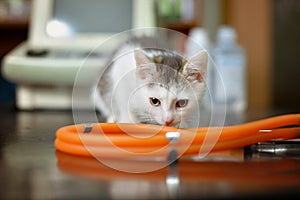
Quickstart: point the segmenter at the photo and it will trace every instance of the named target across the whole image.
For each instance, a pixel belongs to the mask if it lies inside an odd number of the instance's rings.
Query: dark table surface
[[[75,123],[71,111],[37,111],[31,112],[17,111],[11,106],[1,105],[0,116],[0,171],[1,175],[0,184],[0,199],[7,199],[182,199],[190,198],[201,199],[241,199],[261,197],[267,198],[282,197],[300,198],[300,157],[283,155],[263,154],[238,149],[223,153],[213,155],[205,159],[196,161],[188,160],[179,160],[176,166],[172,165],[149,173],[127,173],[113,169],[95,159],[83,157],[76,157],[56,151],[53,143],[55,139],[55,133],[58,128]],[[286,111],[264,111],[260,110],[248,112],[242,115],[227,115],[226,124],[231,125],[260,119],[276,115],[290,113]],[[148,165],[157,165],[155,161],[137,161],[115,160],[116,164],[122,166],[140,167]]]

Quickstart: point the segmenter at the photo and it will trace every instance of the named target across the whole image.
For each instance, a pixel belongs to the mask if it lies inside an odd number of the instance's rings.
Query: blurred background
[[[300,76],[300,28],[299,24],[300,18],[300,0],[184,0],[180,1],[172,0],[161,0],[156,3],[154,8],[156,15],[155,17],[157,26],[163,27],[176,30],[189,35],[190,31],[197,27],[205,28],[209,36],[209,40],[213,45],[216,41],[216,36],[218,28],[222,25],[229,25],[233,27],[237,34],[237,41],[245,50],[247,58],[246,78],[247,82],[247,93],[248,109],[280,109],[299,110],[300,106],[299,78]],[[31,5],[31,0],[0,0],[0,60],[19,44],[23,41],[27,40]],[[1,103],[13,105],[15,101],[15,84],[6,80],[1,74],[0,79],[0,99]]]

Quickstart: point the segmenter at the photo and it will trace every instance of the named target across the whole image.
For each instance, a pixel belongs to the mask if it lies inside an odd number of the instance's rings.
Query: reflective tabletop
[[[128,173],[111,168],[95,158],[73,156],[57,151],[54,146],[55,134],[58,128],[75,123],[71,111],[38,111],[28,112],[15,110],[12,106],[1,105],[0,120],[1,127],[0,134],[0,161],[1,177],[0,182],[1,186],[0,199],[7,199],[193,199],[250,199],[259,197],[268,198],[280,197],[285,198],[290,196],[294,198],[300,197],[300,151],[293,151],[292,153],[262,152],[257,151],[250,147],[245,148],[213,153],[202,159],[194,158],[181,159],[160,169],[146,173]],[[288,112],[263,111],[259,110],[245,113],[241,115],[226,115],[226,124],[231,125],[260,119],[280,114],[284,114]],[[154,166],[160,164],[156,161],[147,160],[142,161],[111,159],[114,164],[130,168],[142,168],[150,165]],[[89,115],[83,112],[83,116]]]

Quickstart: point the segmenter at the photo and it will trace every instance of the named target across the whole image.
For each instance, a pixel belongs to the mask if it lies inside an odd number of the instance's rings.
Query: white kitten
[[[94,98],[97,109],[106,117],[108,122],[131,123],[149,123],[170,126],[189,126],[188,124],[182,125],[182,122],[194,111],[199,113],[199,104],[205,92],[205,81],[208,56],[206,51],[202,51],[190,58],[184,58],[177,53],[169,50],[165,50],[160,47],[156,48],[150,47],[146,44],[158,44],[157,38],[151,38],[136,38],[125,44],[121,48],[117,50],[104,72],[101,76],[98,84],[94,92]]]

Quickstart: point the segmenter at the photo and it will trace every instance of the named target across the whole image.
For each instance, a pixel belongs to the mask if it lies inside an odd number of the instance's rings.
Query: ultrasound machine
[[[6,79],[16,84],[16,107],[22,110],[47,109],[72,109],[72,94],[75,81],[77,90],[90,91],[91,80],[95,80],[104,66],[110,54],[123,37],[119,34],[125,31],[137,28],[151,27],[155,26],[154,0],[54,0],[33,0],[31,14],[28,40],[18,46],[3,58],[3,62],[2,73]],[[87,105],[84,100],[77,99],[77,108],[84,109]],[[83,77],[79,82],[75,80],[80,70],[84,65],[85,68]]]

